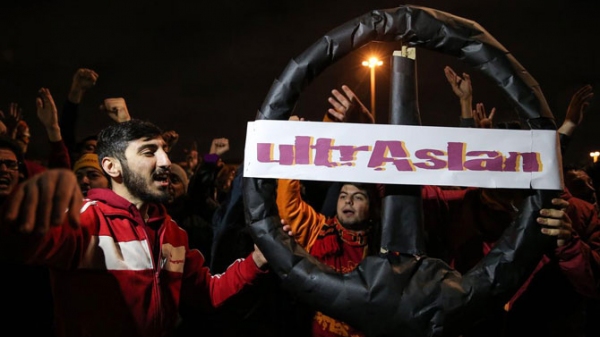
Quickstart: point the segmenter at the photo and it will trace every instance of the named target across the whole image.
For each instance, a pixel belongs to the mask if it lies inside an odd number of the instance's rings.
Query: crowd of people
[[[245,223],[242,166],[222,160],[229,147],[228,138],[214,138],[204,154],[192,143],[184,161],[174,163],[169,154],[180,138],[176,130],[166,130],[130,115],[124,98],[106,97],[99,108],[115,122],[98,133],[76,140],[79,104],[99,78],[93,69],[80,68],[75,72],[67,98],[59,111],[49,88],[41,88],[36,99],[37,115],[46,131],[51,150],[47,158],[28,158],[30,133],[17,103],[12,103],[0,116],[0,248],[10,274],[5,281],[6,324],[16,325],[20,335],[53,336],[187,336],[207,334],[216,336],[366,336],[363,332],[302,302],[279,287],[279,278],[269,271],[268,261],[253,241]],[[556,209],[540,209],[540,232],[556,239],[555,249],[547,252],[530,277],[508,303],[489,303],[493,309],[485,320],[474,322],[460,332],[463,337],[494,336],[599,336],[593,320],[600,312],[600,222],[596,189],[600,183],[600,164],[581,166],[570,164],[563,166],[564,192],[554,202]],[[366,257],[380,253],[381,185],[355,182],[318,183],[280,178],[277,184],[277,203],[283,230],[310,254],[339,273],[350,273]],[[515,219],[527,190],[422,185],[427,254],[444,261],[461,274],[471,269],[488,253],[508,225]],[[473,104],[473,87],[468,73],[458,74],[448,66],[443,72],[459,101],[459,126],[477,128],[524,128],[519,121],[497,123],[495,108],[488,113],[483,103]],[[332,90],[323,122],[374,123],[374,116],[347,85]],[[585,85],[573,95],[562,124],[557,128],[562,154],[568,151],[569,140],[582,121],[594,93],[591,85]],[[545,318],[544,322],[531,318],[532,313]],[[290,122],[301,122],[302,118],[293,115]]]

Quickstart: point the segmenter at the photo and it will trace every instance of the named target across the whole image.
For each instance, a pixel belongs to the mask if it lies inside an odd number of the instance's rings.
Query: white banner
[[[394,125],[320,122],[260,120],[248,123],[245,148],[244,177],[281,178],[328,181],[343,181],[416,185],[467,186],[494,188],[525,188],[561,190],[562,186],[562,164],[559,149],[557,132],[552,130],[513,130]]]

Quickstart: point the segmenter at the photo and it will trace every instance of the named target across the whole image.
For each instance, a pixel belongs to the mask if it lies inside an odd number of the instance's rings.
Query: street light
[[[600,157],[600,152],[598,151],[594,151],[596,152],[590,152],[590,157],[594,158],[593,159],[593,162],[596,163],[598,159],[599,155]]]
[[[371,97],[371,112],[373,116],[375,120],[375,68],[376,66],[380,66],[384,63],[376,57],[372,57],[367,60],[362,62],[362,65],[370,68],[370,75]]]

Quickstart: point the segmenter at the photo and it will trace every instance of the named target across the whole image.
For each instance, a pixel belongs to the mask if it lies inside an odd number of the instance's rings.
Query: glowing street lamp
[[[370,75],[371,97],[371,111],[373,115],[374,119],[375,117],[375,70],[376,66],[380,66],[384,63],[376,57],[372,57],[367,60],[362,62],[362,65],[370,68]]]
[[[600,157],[600,153],[599,151],[595,151],[590,153],[590,157],[594,158],[593,159],[593,162],[595,163],[597,162],[599,155]]]

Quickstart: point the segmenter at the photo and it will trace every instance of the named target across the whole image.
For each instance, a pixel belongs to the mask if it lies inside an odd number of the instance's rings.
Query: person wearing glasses
[[[48,271],[46,267],[21,265],[13,263],[4,263],[5,267],[11,271],[11,277],[1,279],[0,287],[6,291],[1,295],[3,303],[12,309],[0,318],[0,324],[8,324],[19,327],[19,332],[29,335],[53,337],[52,327],[53,315],[52,307],[53,303]],[[24,162],[24,156],[18,143],[7,135],[1,135],[0,140],[0,206],[10,201],[10,196],[20,182],[20,173],[26,176],[26,168]]]

